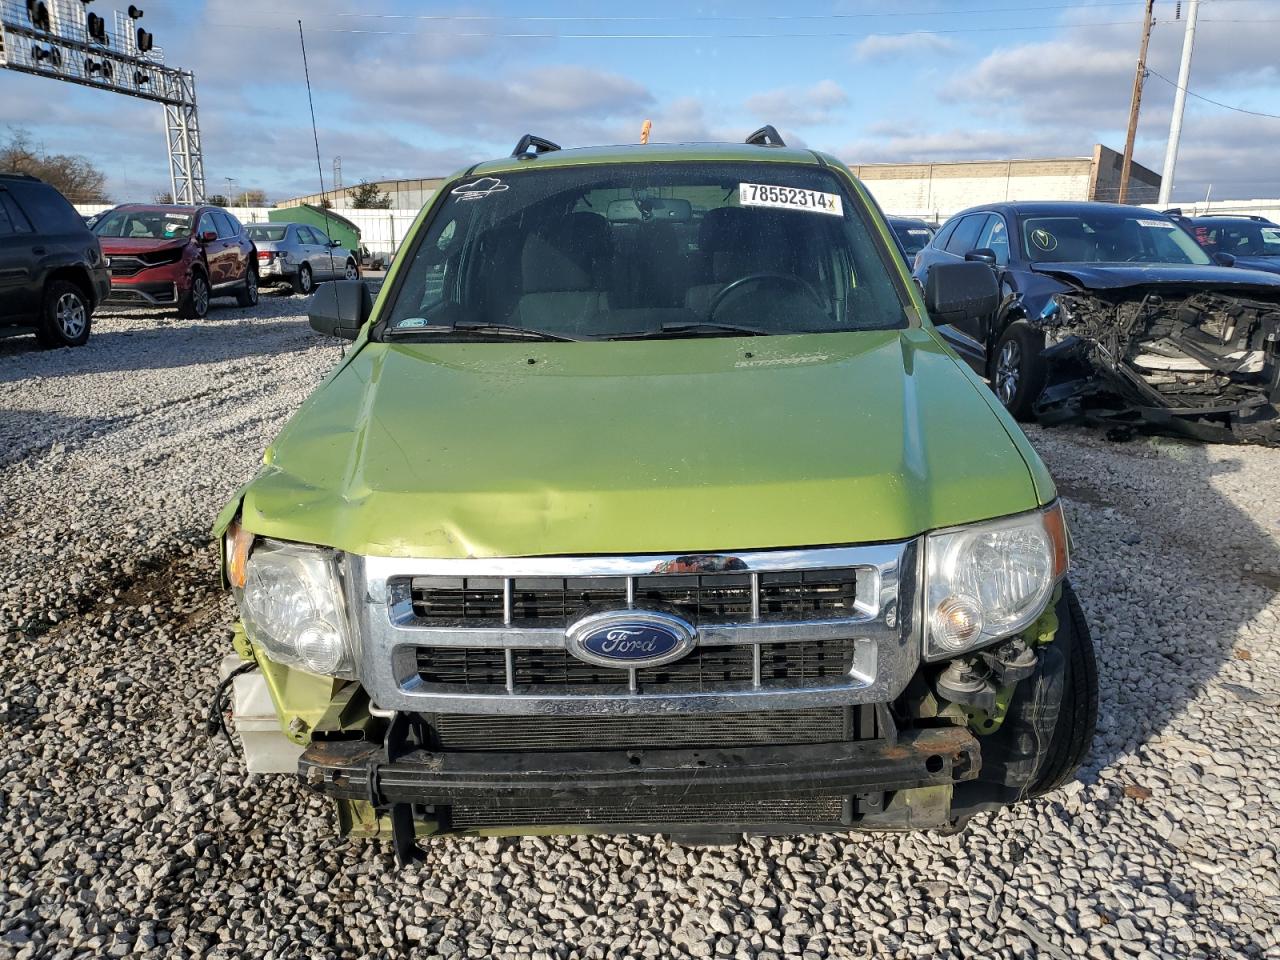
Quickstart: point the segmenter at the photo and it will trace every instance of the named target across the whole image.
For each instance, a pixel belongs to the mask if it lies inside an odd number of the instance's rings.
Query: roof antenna
[[[334,266],[331,228],[329,215],[330,203],[325,189],[312,94],[302,21],[299,18],[298,23],[306,86],[310,111],[321,196],[323,214],[325,221],[325,235],[328,245],[327,249],[330,262],[330,276],[336,276],[336,270]]]

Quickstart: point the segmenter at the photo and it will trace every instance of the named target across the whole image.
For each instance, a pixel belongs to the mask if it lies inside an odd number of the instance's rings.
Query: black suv
[[[43,347],[80,346],[88,340],[93,309],[110,293],[110,277],[97,240],[67,200],[53,186],[25,174],[0,174],[0,337],[34,332]]]

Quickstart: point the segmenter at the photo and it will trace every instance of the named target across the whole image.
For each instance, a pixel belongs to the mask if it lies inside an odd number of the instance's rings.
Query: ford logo
[[[678,659],[691,651],[696,641],[696,632],[692,625],[675,615],[654,611],[622,611],[589,615],[574,623],[565,634],[569,651],[578,658],[598,665],[631,668],[660,665]]]

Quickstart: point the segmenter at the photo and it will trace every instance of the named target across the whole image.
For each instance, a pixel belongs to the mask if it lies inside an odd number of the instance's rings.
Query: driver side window
[[[1003,217],[997,214],[992,214],[978,239],[976,247],[991,249],[995,254],[997,263],[1003,266],[1008,264],[1010,252],[1009,234]]]

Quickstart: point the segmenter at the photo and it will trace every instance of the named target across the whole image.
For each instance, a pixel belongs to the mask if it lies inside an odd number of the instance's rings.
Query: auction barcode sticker
[[[739,183],[739,198],[741,206],[752,206],[791,209],[842,216],[842,197],[838,194],[820,192],[806,189],[749,183]]]

